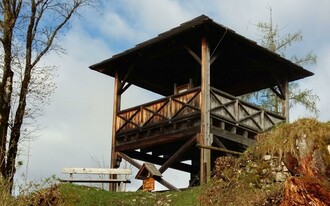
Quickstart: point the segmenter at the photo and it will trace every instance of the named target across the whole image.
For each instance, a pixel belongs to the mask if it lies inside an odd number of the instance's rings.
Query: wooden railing
[[[116,123],[116,132],[118,133],[131,131],[135,129],[141,129],[150,126],[169,123],[181,118],[185,118],[196,114],[200,114],[200,95],[201,91],[199,87],[187,91],[167,97],[142,105],[121,111],[117,114]],[[245,127],[257,132],[265,131],[277,124],[285,121],[285,118],[272,112],[263,109],[250,103],[237,99],[236,97],[211,87],[210,95],[211,101],[210,109],[211,117],[223,120],[233,125],[238,126]]]
[[[258,132],[265,131],[271,128],[277,124],[285,121],[284,117],[272,112],[263,109],[255,105],[238,99],[236,97],[216,89],[212,87],[211,92],[211,115],[228,121],[235,125],[247,127]]]
[[[139,106],[124,110],[119,112],[116,119],[116,131],[117,133],[145,127],[168,122],[193,114],[200,113],[200,87],[188,91],[167,97]]]

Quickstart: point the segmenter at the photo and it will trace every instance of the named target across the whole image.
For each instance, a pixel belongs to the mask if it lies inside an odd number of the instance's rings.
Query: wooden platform
[[[200,88],[198,87],[186,92],[166,97],[162,99],[121,111],[116,115],[116,151],[131,151],[137,149],[141,149],[176,141],[183,139],[200,132],[201,113],[200,106]],[[257,106],[239,99],[233,96],[212,87],[210,93],[211,98],[210,107],[211,128],[211,133],[224,139],[244,145],[249,146],[254,143],[254,137],[257,133],[265,131],[277,124],[285,121],[284,117],[265,110]]]

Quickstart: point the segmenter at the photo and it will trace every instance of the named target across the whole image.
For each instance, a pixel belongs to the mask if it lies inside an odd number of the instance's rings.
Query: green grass
[[[102,190],[95,188],[80,186],[72,184],[62,184],[58,186],[61,201],[61,205],[66,206],[97,206],[102,205],[125,206],[156,205],[172,206],[191,205],[198,205],[197,200],[200,190],[199,188],[195,188],[181,192],[151,192],[153,193],[139,191],[137,192],[110,192]]]

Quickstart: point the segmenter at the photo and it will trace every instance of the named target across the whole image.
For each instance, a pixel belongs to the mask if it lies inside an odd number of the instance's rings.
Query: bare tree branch
[[[16,171],[16,160],[18,153],[18,147],[25,135],[29,135],[33,134],[28,128],[31,124],[35,124],[36,118],[42,110],[42,106],[47,103],[47,99],[54,90],[55,86],[52,82],[54,68],[45,66],[40,67],[36,66],[43,56],[49,52],[61,49],[61,47],[56,47],[55,40],[60,33],[70,22],[72,18],[82,6],[91,5],[98,0],[32,0],[28,1],[18,0],[2,0],[0,3],[1,14],[0,15],[0,40],[2,44],[0,48],[2,50],[0,62],[1,66],[0,75],[1,75],[0,88],[0,175],[7,179],[12,185],[14,175]]]

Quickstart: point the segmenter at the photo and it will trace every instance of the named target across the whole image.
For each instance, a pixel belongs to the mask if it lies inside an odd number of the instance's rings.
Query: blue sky
[[[26,148],[20,158],[24,163],[28,162],[27,178],[34,181],[53,175],[62,176],[60,172],[63,167],[96,167],[109,165],[112,114],[113,78],[89,70],[89,66],[151,38],[199,15],[206,14],[215,21],[228,27],[240,34],[255,41],[261,40],[255,25],[259,22],[269,20],[269,7],[273,12],[273,23],[279,25],[283,34],[301,30],[304,40],[291,50],[298,54],[304,54],[311,50],[318,56],[318,65],[304,67],[316,74],[312,77],[300,81],[301,87],[312,89],[320,98],[318,105],[320,111],[319,120],[324,121],[330,120],[330,99],[328,90],[326,85],[330,78],[330,42],[329,38],[330,30],[330,2],[326,0],[303,1],[299,0],[263,0],[230,1],[222,0],[192,0],[188,1],[170,0],[108,0],[99,10],[87,9],[81,10],[81,18],[75,20],[67,34],[61,38],[61,43],[67,51],[67,55],[50,54],[42,62],[58,66],[57,89],[52,98],[52,103],[47,107],[45,116],[39,119],[43,128],[40,132],[38,138],[30,143],[29,159]],[[134,106],[158,97],[136,88],[130,88],[123,99],[123,107]],[[174,175],[170,171],[164,175],[171,178],[167,179],[178,186],[186,186],[188,182],[185,175]],[[300,117],[311,116],[302,107],[297,107],[291,110],[291,121]],[[26,173],[26,163],[19,171]],[[132,189],[138,186],[139,182],[129,185]]]

